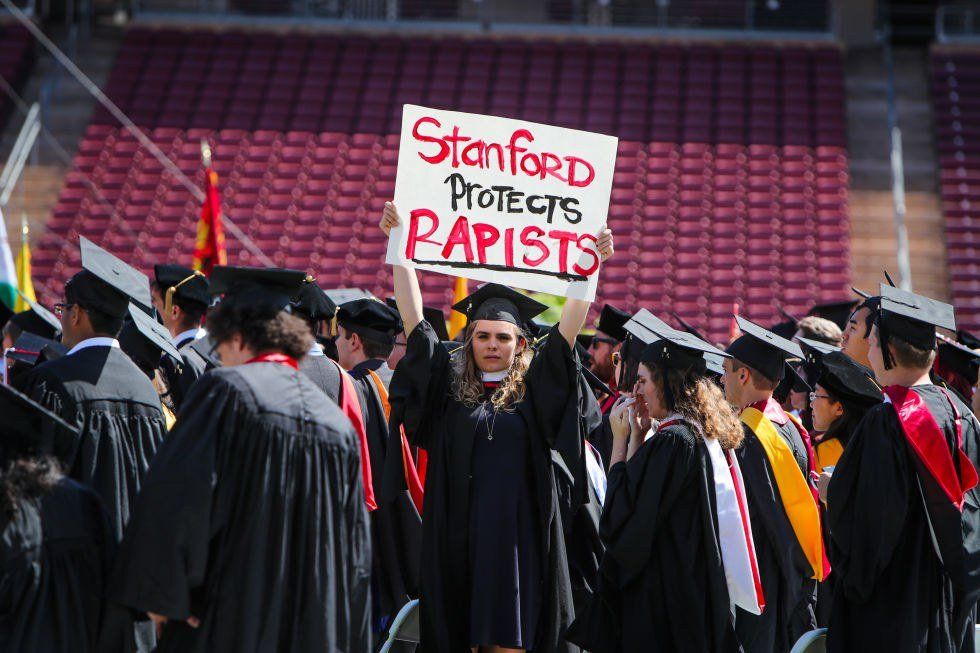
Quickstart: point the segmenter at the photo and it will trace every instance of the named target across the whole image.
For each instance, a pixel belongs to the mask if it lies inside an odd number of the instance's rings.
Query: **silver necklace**
[[[489,442],[493,440],[493,434],[497,415],[496,411],[492,409],[492,405],[490,401],[485,401],[482,405],[482,412],[484,412],[484,419],[488,429],[488,434],[487,438]],[[491,412],[492,414],[492,421],[491,418]]]

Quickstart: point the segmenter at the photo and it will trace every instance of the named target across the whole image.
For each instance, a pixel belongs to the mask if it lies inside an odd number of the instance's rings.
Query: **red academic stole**
[[[417,465],[412,453],[404,428],[400,428],[400,434],[403,469],[409,493],[420,515],[422,514],[423,509],[424,489],[427,464],[427,453],[420,448],[418,455],[418,461]],[[386,420],[390,420],[391,409],[388,392],[382,380],[372,369],[368,372],[374,384],[383,407]]]
[[[270,362],[285,365],[295,370],[299,369],[298,362],[293,358],[285,354],[279,353],[267,353],[249,359],[245,364],[264,362]]]
[[[610,395],[601,403],[600,410],[603,415],[606,415],[610,413],[615,403],[619,397],[619,393],[615,393]]]
[[[964,494],[978,484],[978,474],[971,461],[962,450],[962,426],[959,412],[952,400],[946,395],[956,419],[956,457],[955,462],[944,434],[923,400],[917,393],[903,386],[886,386],[883,391],[895,409],[905,437],[910,447],[931,477],[958,511],[962,511]]]
[[[818,505],[812,486],[801,472],[791,449],[768,417],[756,407],[750,406],[742,411],[740,418],[755,434],[765,452],[774,476],[783,506],[800,546],[813,571],[813,578],[819,581],[824,580],[831,570],[824,548]],[[809,457],[809,467],[813,465],[811,453]]]

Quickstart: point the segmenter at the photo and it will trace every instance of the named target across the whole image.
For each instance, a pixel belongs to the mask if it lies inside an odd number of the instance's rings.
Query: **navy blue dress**
[[[497,412],[486,402],[478,413],[471,463],[471,479],[469,545],[471,571],[470,646],[494,645],[510,648],[529,648],[533,646],[540,605],[541,560],[533,479],[530,465],[529,434],[524,420],[518,412]]]

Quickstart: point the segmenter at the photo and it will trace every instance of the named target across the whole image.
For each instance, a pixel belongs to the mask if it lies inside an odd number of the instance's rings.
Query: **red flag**
[[[209,165],[205,172],[205,198],[201,211],[197,232],[192,269],[202,271],[206,276],[210,274],[215,265],[227,265],[227,259],[223,229],[221,219],[221,204],[217,184],[218,179],[217,174]]]
[[[739,306],[737,302],[733,304],[733,315],[730,323],[729,344],[739,337],[741,333],[736,319],[739,315]]]

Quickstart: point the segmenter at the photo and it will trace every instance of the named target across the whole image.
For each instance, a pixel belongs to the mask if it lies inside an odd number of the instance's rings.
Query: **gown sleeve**
[[[60,417],[69,423],[81,427],[81,421],[76,413],[65,400],[60,382],[43,368],[37,368],[18,378],[13,387],[18,390]],[[53,451],[54,456],[64,463],[68,469],[72,469],[80,444],[80,438],[76,436],[70,451]],[[53,425],[47,425],[43,428],[54,428]],[[59,437],[55,442],[64,442]]]
[[[191,592],[203,582],[211,537],[221,526],[212,517],[212,499],[217,480],[216,452],[223,424],[234,425],[239,402],[238,393],[217,375],[207,375],[196,384],[186,400],[177,423],[151,462],[120,548],[110,589],[110,599],[143,612],[152,612],[183,621],[192,615]]]
[[[619,587],[623,587],[645,567],[651,551],[651,541],[657,537],[662,518],[669,513],[685,484],[684,471],[692,468],[696,454],[693,447],[668,433],[660,433],[646,441],[629,461],[617,463],[609,471],[606,497],[600,524],[600,536],[606,545],[606,557],[612,565],[613,577]]]
[[[828,489],[827,518],[830,534],[830,558],[835,571],[836,582],[853,601],[860,602],[868,599],[880,575],[889,564],[901,536],[906,519],[910,492],[917,491],[910,484],[911,477],[907,456],[903,455],[904,439],[892,407],[884,404],[872,409],[858,425],[835,469]]]
[[[407,339],[405,356],[401,359],[393,376],[389,389],[389,399],[391,407],[391,437],[400,437],[396,426],[403,426],[410,444],[430,449],[436,434],[438,425],[444,412],[445,402],[448,396],[451,373],[450,355],[429,324],[423,320],[415,328]]]

